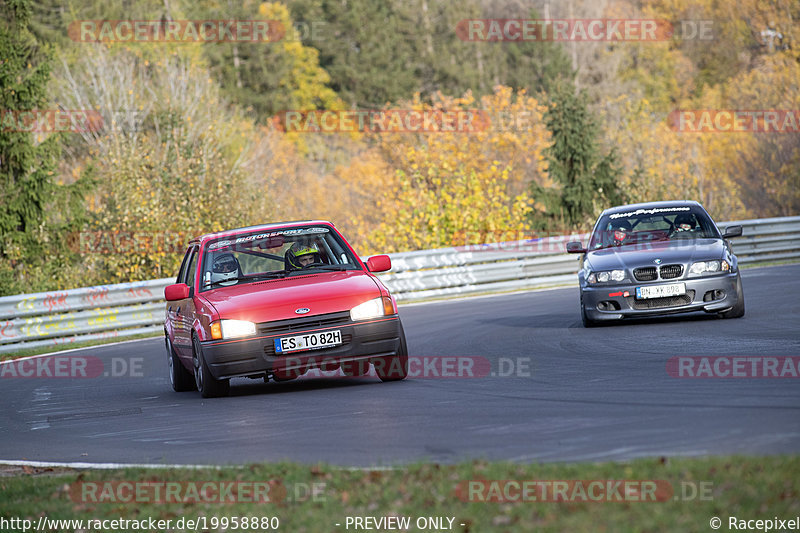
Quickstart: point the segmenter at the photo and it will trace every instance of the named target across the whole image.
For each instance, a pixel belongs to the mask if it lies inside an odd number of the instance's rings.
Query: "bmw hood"
[[[696,261],[715,260],[725,258],[725,245],[722,239],[698,239],[687,241],[662,241],[608,248],[589,252],[585,255],[591,271],[602,271],[620,269],[628,269],[659,264],[688,264]]]
[[[378,285],[371,276],[361,271],[348,271],[344,272],[329,272],[261,281],[214,289],[200,294],[217,310],[220,318],[246,320],[258,323],[346,311],[359,304],[381,295]]]

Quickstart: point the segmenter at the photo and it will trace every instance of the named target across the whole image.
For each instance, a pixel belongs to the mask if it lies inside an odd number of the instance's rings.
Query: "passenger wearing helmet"
[[[233,254],[229,253],[224,253],[216,256],[212,262],[212,266],[210,280],[212,284],[229,285],[236,283],[241,271],[239,262]]]
[[[696,228],[696,221],[694,216],[690,213],[681,213],[675,217],[673,224],[674,226],[674,232],[690,232]]]
[[[619,246],[626,243],[625,242],[632,228],[630,223],[626,220],[620,219],[612,222],[610,227],[612,239],[612,244],[615,246]]]
[[[316,246],[312,244],[311,245],[296,243],[285,252],[285,266],[286,270],[300,270],[306,268],[310,265],[321,262],[320,258],[320,254]]]

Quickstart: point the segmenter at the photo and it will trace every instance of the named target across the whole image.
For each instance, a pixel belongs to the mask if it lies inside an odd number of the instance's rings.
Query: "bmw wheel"
[[[598,322],[588,317],[582,298],[581,301],[581,311],[582,323],[585,328],[596,327],[598,324]]]
[[[736,305],[729,310],[719,314],[723,318],[739,318],[745,315],[745,305],[743,289],[741,278],[741,273],[737,278],[737,289],[738,297]]]

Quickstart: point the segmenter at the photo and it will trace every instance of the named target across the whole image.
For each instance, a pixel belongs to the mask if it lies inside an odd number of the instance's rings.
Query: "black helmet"
[[[676,230],[679,231],[688,231],[694,229],[696,226],[696,220],[693,214],[689,213],[679,213],[675,218],[673,223]]]

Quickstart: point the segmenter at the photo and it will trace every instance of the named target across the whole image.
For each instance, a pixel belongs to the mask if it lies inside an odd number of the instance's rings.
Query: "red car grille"
[[[276,321],[257,324],[259,335],[268,335],[288,333],[295,331],[342,325],[346,324],[350,322],[350,314],[349,311],[334,313]]]

